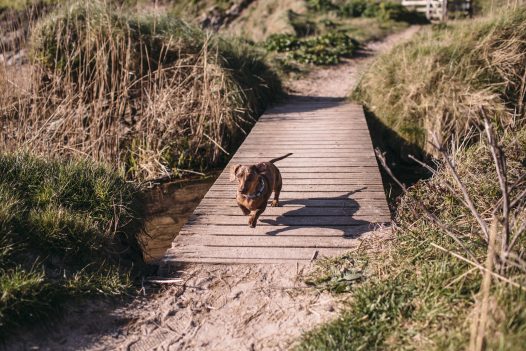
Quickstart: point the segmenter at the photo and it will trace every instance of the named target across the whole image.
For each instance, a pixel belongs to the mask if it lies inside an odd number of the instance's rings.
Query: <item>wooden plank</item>
[[[371,148],[360,144],[351,145],[333,144],[306,145],[295,145],[292,149],[290,145],[284,145],[264,144],[265,150],[270,150],[282,153],[295,152],[299,151],[320,150],[326,151],[327,150],[336,150],[369,153],[373,152]],[[261,145],[246,145],[239,148],[237,152],[250,151],[261,151],[262,147]]]
[[[300,159],[314,159],[318,158],[329,159],[358,159],[362,158],[367,159],[373,159],[375,158],[373,153],[357,152],[346,150],[320,150],[316,151],[310,150],[294,150],[293,155],[289,158]],[[249,150],[243,149],[243,158],[259,161],[268,161],[268,160],[283,156],[288,153],[289,150],[278,151],[270,150],[263,151],[255,150]]]
[[[355,185],[350,185],[332,184],[328,185],[316,184],[305,184],[295,185],[284,183],[281,191],[285,192],[338,192],[342,193],[356,187]],[[224,184],[226,185],[219,184],[214,185],[214,190],[223,191],[236,191],[237,184]],[[369,185],[361,187],[366,189],[362,191],[369,191],[385,193],[382,184],[377,185]]]
[[[359,174],[365,176],[378,169],[376,163],[375,165],[352,166],[305,166],[303,167],[299,166],[295,166],[289,167],[285,165],[278,165],[280,170],[283,175],[293,173],[299,173],[308,174],[315,177],[319,173],[325,173],[336,174],[336,173]],[[226,170],[229,172],[229,169]]]
[[[288,191],[280,193],[280,202],[289,202],[293,201],[297,204],[302,204],[309,200],[340,200],[348,203],[354,200],[365,200],[374,199],[381,200],[386,198],[384,192],[370,192],[353,194],[351,199],[348,194],[343,194],[339,192],[325,192],[321,193],[317,192],[292,192]],[[213,191],[206,194],[205,198],[210,199],[223,199],[227,200],[229,199],[234,200],[236,195],[234,192],[226,191]]]
[[[385,215],[388,208],[384,207],[362,208],[358,206],[352,207],[329,208],[325,207],[310,207],[294,205],[284,207],[267,207],[267,208],[260,218],[274,218],[277,216],[286,216],[290,217],[305,216],[353,216],[353,218],[364,219],[370,220],[370,215]],[[222,215],[241,216],[243,215],[238,206],[230,206],[218,205],[216,206],[199,206],[194,212],[195,215]]]
[[[387,209],[387,204],[385,198],[369,198],[352,200],[348,199],[333,198],[325,199],[314,198],[302,199],[288,199],[280,198],[280,206],[285,207],[293,206],[316,207],[332,208],[333,207],[340,208],[345,207],[354,208],[359,207],[364,209],[382,207]],[[212,196],[206,197],[202,200],[201,204],[209,206],[235,206],[236,202],[235,201],[234,194],[230,197],[226,198],[219,198]]]
[[[260,135],[262,136],[255,135],[246,138],[247,142],[262,146],[268,144],[275,143],[279,145],[303,145],[301,144],[312,145],[334,144],[347,145],[358,144],[364,142],[372,145],[371,142],[370,137],[366,136],[340,135],[322,135],[324,136],[312,135],[285,134],[281,135],[269,136]]]
[[[338,237],[360,237],[364,234],[372,231],[380,225],[366,224],[358,226],[326,227],[327,228],[313,227],[287,227],[285,226],[278,228],[270,226],[256,226],[256,228],[251,228],[246,225],[233,226],[215,225],[196,225],[186,226],[180,231],[180,235],[222,235],[237,236],[252,235],[259,236],[272,234],[282,236],[304,236],[329,237],[333,236]],[[279,229],[279,234],[274,232]]]
[[[262,259],[309,260],[314,256],[315,251],[318,251],[317,257],[339,255],[349,250],[349,248],[296,248],[292,250],[289,248],[276,248],[232,247],[225,248],[207,247],[195,245],[196,246],[181,246],[168,250],[165,259],[176,258],[179,260],[182,258],[209,258],[222,259],[226,258],[235,259],[245,258],[250,259]]]
[[[272,216],[266,216],[261,218],[258,222],[257,226],[271,226],[275,227],[286,226],[310,226],[329,227],[352,226],[359,226],[371,223],[387,223],[391,218],[383,215],[374,215],[368,216],[363,219],[352,216],[323,216],[301,216],[296,217],[288,216],[282,216],[278,217]],[[211,224],[218,225],[247,225],[249,216],[240,216],[218,215],[211,214],[202,216],[196,215],[191,216],[186,224],[191,225],[197,224],[201,225]]]
[[[373,179],[369,179],[365,180],[361,179],[339,179],[318,177],[316,178],[307,178],[301,179],[291,178],[283,178],[283,182],[284,186],[295,185],[329,185],[336,184],[344,186],[352,186],[361,185],[365,186],[374,185],[382,186],[382,182],[380,177]],[[229,185],[234,184],[233,186],[236,187],[234,183],[230,181],[228,177],[225,176],[218,179],[215,184],[220,185]]]
[[[258,221],[258,226],[271,226],[279,230],[286,229],[290,227],[318,227],[322,228],[327,227],[339,227],[367,225],[371,223],[378,224],[384,224],[389,222],[391,218],[384,215],[370,215],[366,217],[344,216],[305,216],[301,217],[281,216],[267,216],[261,217]],[[238,215],[237,216],[217,215],[211,214],[204,216],[195,216],[190,218],[187,223],[189,225],[206,225],[210,224],[219,225],[246,226],[250,217]],[[281,229],[281,227],[287,227]]]
[[[339,160],[328,160],[320,158],[319,159],[289,160],[282,160],[275,164],[280,170],[287,168],[289,169],[294,168],[311,168],[314,164],[316,168],[327,167],[351,167],[348,165],[352,164],[358,166],[367,167],[376,162],[375,158],[372,157],[368,159],[365,158],[352,160],[352,162]],[[233,164],[239,163],[244,164],[253,164],[262,160],[251,158],[245,158],[241,159],[237,158],[232,159]]]
[[[253,235],[239,236],[198,235],[184,235],[177,242],[177,246],[198,245],[208,247],[253,247],[257,248],[262,247],[276,248],[276,247],[299,248],[353,248],[360,244],[357,240],[343,237],[327,237],[319,236],[303,237],[297,236],[261,235],[257,236]]]

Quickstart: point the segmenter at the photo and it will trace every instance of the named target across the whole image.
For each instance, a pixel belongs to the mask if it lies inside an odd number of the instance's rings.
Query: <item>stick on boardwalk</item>
[[[324,98],[292,98],[287,104],[271,109],[260,118],[227,167],[219,177],[174,241],[172,248],[167,251],[163,260],[164,264],[189,262],[206,263],[275,263],[301,261],[311,261],[314,257],[336,255],[358,246],[361,239],[366,237],[380,224],[389,223],[391,219],[362,106],[347,103],[340,99]],[[294,155],[276,163],[282,174],[283,186],[280,198],[282,206],[277,208],[267,207],[255,229],[247,227],[248,216],[243,216],[235,201],[236,184],[228,181],[230,165],[238,163],[251,164],[281,156],[290,152]]]

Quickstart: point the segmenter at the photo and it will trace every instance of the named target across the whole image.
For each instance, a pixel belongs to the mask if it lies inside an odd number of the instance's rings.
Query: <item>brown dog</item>
[[[292,152],[287,155],[254,165],[242,165],[238,164],[231,166],[230,181],[238,180],[238,186],[236,200],[244,215],[250,215],[248,223],[250,227],[254,228],[260,215],[263,213],[266,208],[268,200],[274,191],[274,199],[271,204],[272,208],[279,206],[279,197],[282,186],[282,178],[279,170],[273,163],[292,155]]]

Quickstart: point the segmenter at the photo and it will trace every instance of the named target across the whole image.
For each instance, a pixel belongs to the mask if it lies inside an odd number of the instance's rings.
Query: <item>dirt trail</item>
[[[68,310],[67,316],[45,330],[36,330],[6,347],[12,350],[36,347],[40,350],[166,350],[282,350],[290,348],[302,333],[322,323],[337,317],[344,304],[338,297],[309,288],[302,281],[302,276],[313,267],[293,265],[191,265],[180,269],[178,276],[184,280],[177,285],[172,285],[153,295],[148,294],[127,304],[117,301],[76,304]],[[293,93],[308,96],[346,97],[356,84],[361,72],[377,53],[387,50],[395,44],[412,36],[419,28],[412,27],[385,40],[368,45],[362,57],[331,68],[315,70],[304,79],[288,84]],[[385,230],[377,232],[364,246],[377,247],[389,233]]]

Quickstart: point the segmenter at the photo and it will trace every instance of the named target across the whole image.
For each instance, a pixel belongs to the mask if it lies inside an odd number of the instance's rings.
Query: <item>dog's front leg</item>
[[[266,207],[266,206],[261,209],[258,209],[252,212],[249,218],[249,219],[248,223],[251,228],[255,228],[259,217],[264,211]]]
[[[244,206],[242,204],[238,203],[239,208],[241,209],[244,215],[248,215],[252,212]]]

